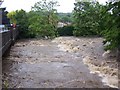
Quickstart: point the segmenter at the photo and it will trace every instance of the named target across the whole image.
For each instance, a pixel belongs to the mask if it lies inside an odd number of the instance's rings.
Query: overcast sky
[[[2,7],[6,7],[6,10],[10,12],[10,11],[24,9],[24,10],[29,11],[31,10],[31,6],[32,6],[37,2],[41,0],[4,0],[3,5],[2,3]],[[63,13],[68,12],[72,12],[73,8],[74,8],[74,4],[75,0],[55,0],[58,1],[60,6],[57,8],[58,12],[65,12]],[[108,0],[97,0],[102,4],[106,4],[104,3]]]

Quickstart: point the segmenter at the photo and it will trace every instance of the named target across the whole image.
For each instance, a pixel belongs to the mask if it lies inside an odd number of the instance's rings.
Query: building
[[[5,8],[0,8],[0,32],[3,32],[8,31],[8,26],[10,26],[10,19],[7,18],[7,13],[9,12],[5,11],[7,9]]]
[[[9,25],[10,24],[10,20],[11,19],[7,18],[7,13],[9,12],[5,11],[7,9],[5,8],[0,8],[0,25]]]
[[[68,26],[72,24],[69,22],[63,23],[65,22],[58,22],[58,27],[57,25],[58,29],[60,27]]]

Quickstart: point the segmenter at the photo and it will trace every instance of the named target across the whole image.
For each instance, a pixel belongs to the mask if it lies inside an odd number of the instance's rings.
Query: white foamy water
[[[65,45],[61,45],[59,44],[58,46],[59,50],[64,51],[66,51],[66,46]]]
[[[100,68],[107,68],[104,66],[99,67],[92,64],[91,65],[90,59],[91,58],[87,56],[84,58],[83,59],[84,64],[88,65],[89,69],[90,69],[90,73],[94,74],[97,73],[102,79],[102,81],[104,85],[108,85],[110,87],[114,88],[118,88],[118,76],[116,75],[117,76],[112,76],[102,73],[104,72],[99,71]],[[98,70],[96,69],[99,68]],[[108,69],[108,71],[109,71],[109,70]]]

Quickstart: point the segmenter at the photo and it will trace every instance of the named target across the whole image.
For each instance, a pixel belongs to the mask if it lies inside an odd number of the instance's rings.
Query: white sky
[[[4,0],[3,5],[2,3],[2,7],[6,7],[6,10],[10,12],[10,11],[24,9],[24,10],[29,11],[31,10],[31,6],[34,6],[35,3],[41,0]],[[60,6],[57,8],[58,12],[72,12],[73,8],[74,8],[74,4],[75,0],[55,0],[58,1]],[[106,4],[104,3],[108,0],[97,0],[102,4]]]

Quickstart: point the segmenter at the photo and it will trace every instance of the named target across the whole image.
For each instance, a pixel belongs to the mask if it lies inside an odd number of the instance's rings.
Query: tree
[[[73,33],[74,27],[71,25],[67,26],[61,27],[58,28],[58,34],[61,36],[73,36]]]
[[[29,26],[27,14],[24,10],[20,9],[22,10],[17,10],[15,11],[16,13],[15,17],[16,21],[17,26],[18,24],[19,35],[22,39],[23,38],[27,37],[28,31],[28,26]]]
[[[106,27],[104,31],[104,36],[106,40],[106,42],[110,42],[110,44],[106,46],[106,50],[110,49],[111,50],[117,48],[118,48],[120,52],[120,22],[119,24],[120,18],[120,1],[118,2],[109,2],[107,5],[106,11],[104,15],[102,16],[106,17],[106,24],[105,22]]]
[[[74,16],[74,24],[75,28],[74,33],[75,36],[79,36],[92,35],[102,35],[100,34],[101,32],[101,31],[99,27],[100,27],[100,21],[101,15],[100,17],[101,9],[103,6],[101,5],[97,2],[92,2],[94,1],[88,2],[84,2],[84,0],[83,1],[81,0],[81,2],[76,2],[75,5],[74,12],[73,10]]]
[[[18,10],[14,11],[8,13],[7,16],[10,20],[10,21],[12,24],[16,24],[18,27],[17,28],[19,31],[19,36],[23,38],[26,37],[27,37],[28,29],[28,24],[29,26],[27,14],[24,10],[20,9],[22,10]]]
[[[49,36],[53,37],[57,36],[57,25],[58,21],[56,13],[57,15],[57,13],[56,9],[53,9],[57,6],[57,2],[55,1],[51,1],[47,2],[47,0],[45,0],[35,3],[34,7],[31,8],[33,9],[29,12],[28,13],[23,10],[17,10],[9,13],[8,16],[11,20],[11,22],[16,24],[18,25],[18,29],[20,32],[20,36],[23,37],[34,37],[38,36],[42,37]]]
[[[73,17],[72,13],[60,13],[56,14],[58,15],[59,22],[63,22],[64,23],[68,22],[72,23],[73,21]]]
[[[14,11],[12,11],[8,13],[7,16],[9,18],[11,23],[16,24],[17,22],[15,16],[16,16],[16,12]]]
[[[36,29],[34,28],[33,27],[34,27],[38,26],[37,27],[37,32],[39,32],[39,35],[42,36],[48,36],[55,37],[57,34],[57,30],[56,32],[57,28],[57,25],[58,21],[57,17],[56,13],[57,15],[57,9],[56,11],[55,7],[58,6],[57,2],[52,0],[53,1],[49,1],[49,3],[47,0],[44,0],[40,1],[36,3],[35,4],[33,8],[32,6],[32,11],[37,13],[37,15],[36,13],[37,17],[35,16],[34,19],[36,17],[37,18],[40,19],[35,21],[37,22],[32,25],[30,26],[30,29]],[[32,28],[31,27],[32,26],[32,27]]]

